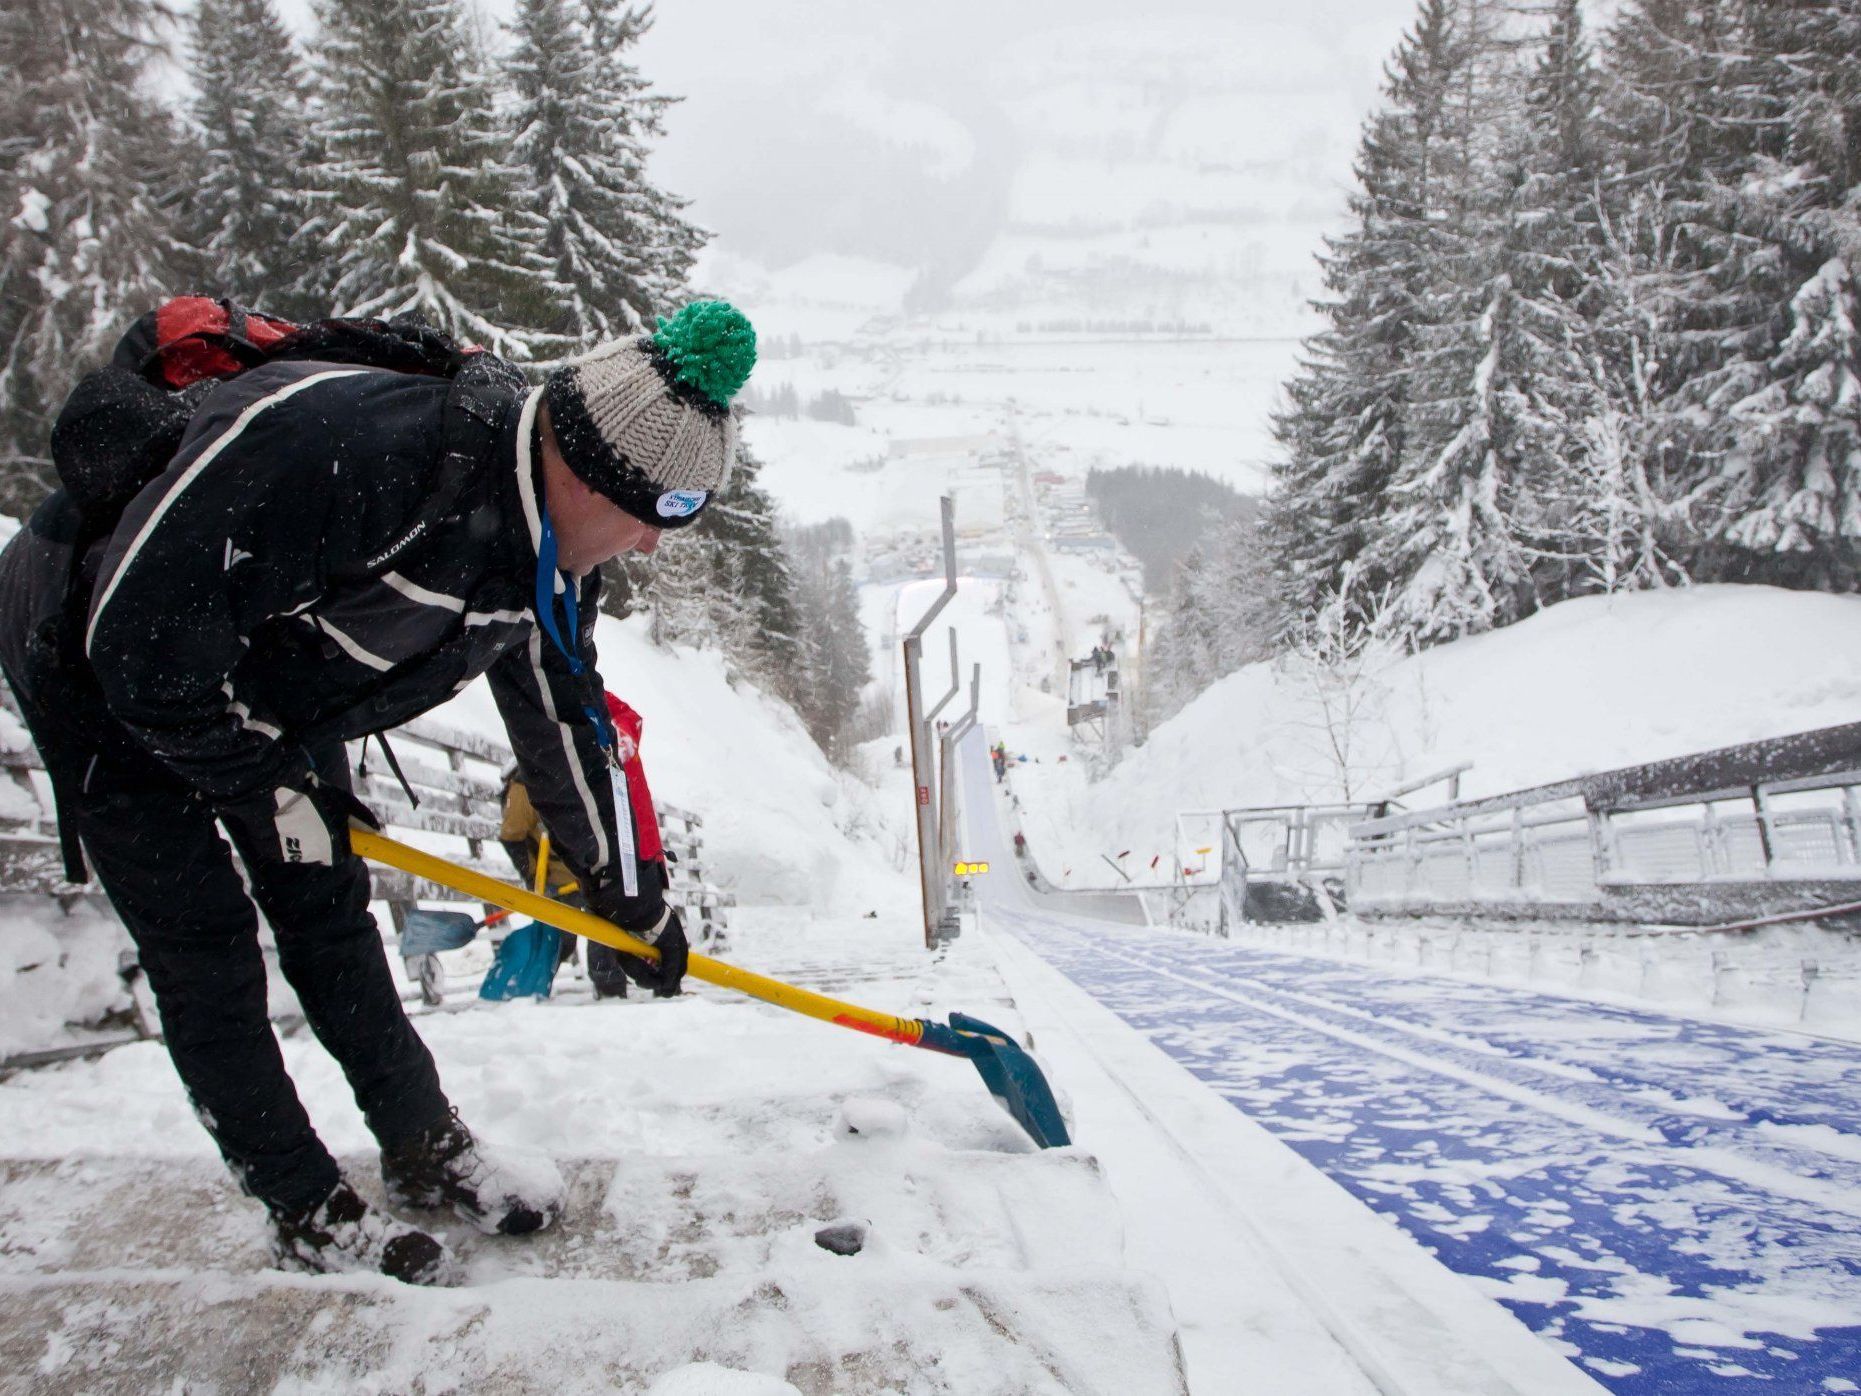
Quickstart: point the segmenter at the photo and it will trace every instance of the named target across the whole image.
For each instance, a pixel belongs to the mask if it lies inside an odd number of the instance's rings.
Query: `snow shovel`
[[[498,946],[492,964],[480,986],[479,998],[490,1001],[503,1001],[515,998],[549,997],[559,960],[560,932],[552,926],[534,922],[513,929]]]
[[[482,923],[467,912],[417,908],[407,912],[399,937],[401,954],[404,958],[411,959],[461,948],[473,940]]]
[[[894,1042],[971,1060],[976,1066],[990,1092],[1041,1148],[1060,1147],[1072,1141],[1050,1086],[1035,1060],[1005,1033],[969,1016],[953,1012],[948,1026],[925,1019],[905,1019],[847,1003],[693,952],[689,957],[687,974],[700,980],[742,993],[788,1010]],[[457,891],[473,899],[506,908],[566,931],[648,960],[658,960],[658,950],[595,915],[485,875],[366,829],[351,827],[351,846],[360,856]]]
[[[480,987],[480,999],[500,1001],[524,997],[549,998],[559,963],[561,932],[552,926],[534,921],[510,931],[498,946],[493,961]],[[545,891],[550,844],[546,832],[540,838],[536,869],[535,891],[540,894]]]

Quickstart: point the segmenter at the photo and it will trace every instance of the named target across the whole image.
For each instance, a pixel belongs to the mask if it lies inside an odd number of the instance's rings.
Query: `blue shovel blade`
[[[1062,1147],[1073,1142],[1047,1079],[1034,1059],[1004,1032],[980,1020],[955,1011],[950,1015],[950,1025],[963,1034],[964,1053],[976,1066],[990,1092],[1041,1148]]]
[[[458,949],[471,942],[478,928],[476,919],[467,912],[421,909],[413,909],[406,914],[399,937],[401,957],[408,958]]]
[[[511,931],[500,945],[480,989],[480,999],[497,1001],[520,997],[548,997],[558,964],[560,933],[554,928],[532,923]]]

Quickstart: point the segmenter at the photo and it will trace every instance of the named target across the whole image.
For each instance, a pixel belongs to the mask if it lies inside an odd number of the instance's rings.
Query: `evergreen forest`
[[[1151,671],[1158,708],[1165,713],[1233,666],[1275,649],[1327,609],[1410,648],[1490,630],[1572,596],[1727,580],[1849,593],[1861,583],[1861,309],[1861,0],[1623,0],[1594,32],[1579,0],[1421,0],[1362,132],[1346,226],[1320,253],[1322,328],[1308,340],[1275,424],[1279,451],[1259,529],[1228,530],[1202,544],[1177,579]]]
[[[465,0],[321,0],[314,30],[299,42],[270,0],[200,0],[183,22],[157,0],[11,0],[0,12],[0,263],[0,509],[23,516],[53,487],[50,424],[77,377],[101,363],[132,320],[172,294],[210,294],[285,317],[413,315],[538,374],[602,341],[641,330],[701,292],[688,283],[706,237],[678,197],[654,185],[645,166],[673,98],[655,90],[631,57],[652,22],[652,6],[625,0],[518,0],[510,24],[490,43]],[[844,650],[861,636],[828,578],[797,578],[751,454],[744,452],[728,497],[654,564],[614,574],[614,606],[650,609],[658,637],[722,648],[731,664],[792,702],[827,750],[842,752],[833,685],[847,676]],[[187,77],[184,99],[159,98],[159,73],[178,67]]]

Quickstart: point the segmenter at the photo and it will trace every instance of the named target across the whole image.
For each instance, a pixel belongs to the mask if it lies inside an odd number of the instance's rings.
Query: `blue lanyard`
[[[577,586],[575,579],[562,576],[557,565],[559,553],[556,536],[547,512],[543,512],[538,550],[535,615],[546,635],[567,662],[571,675],[581,678],[591,673],[578,651],[580,636]],[[594,728],[598,745],[611,761],[615,754],[613,734],[606,713],[594,704],[584,703],[581,710]],[[564,642],[562,631],[565,627],[576,648]]]

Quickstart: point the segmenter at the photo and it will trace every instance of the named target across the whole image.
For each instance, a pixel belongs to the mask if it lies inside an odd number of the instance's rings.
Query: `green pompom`
[[[673,365],[677,380],[690,384],[719,405],[725,405],[747,380],[756,363],[756,335],[748,319],[731,304],[721,301],[699,301],[684,306],[671,320],[660,316],[653,340]]]

